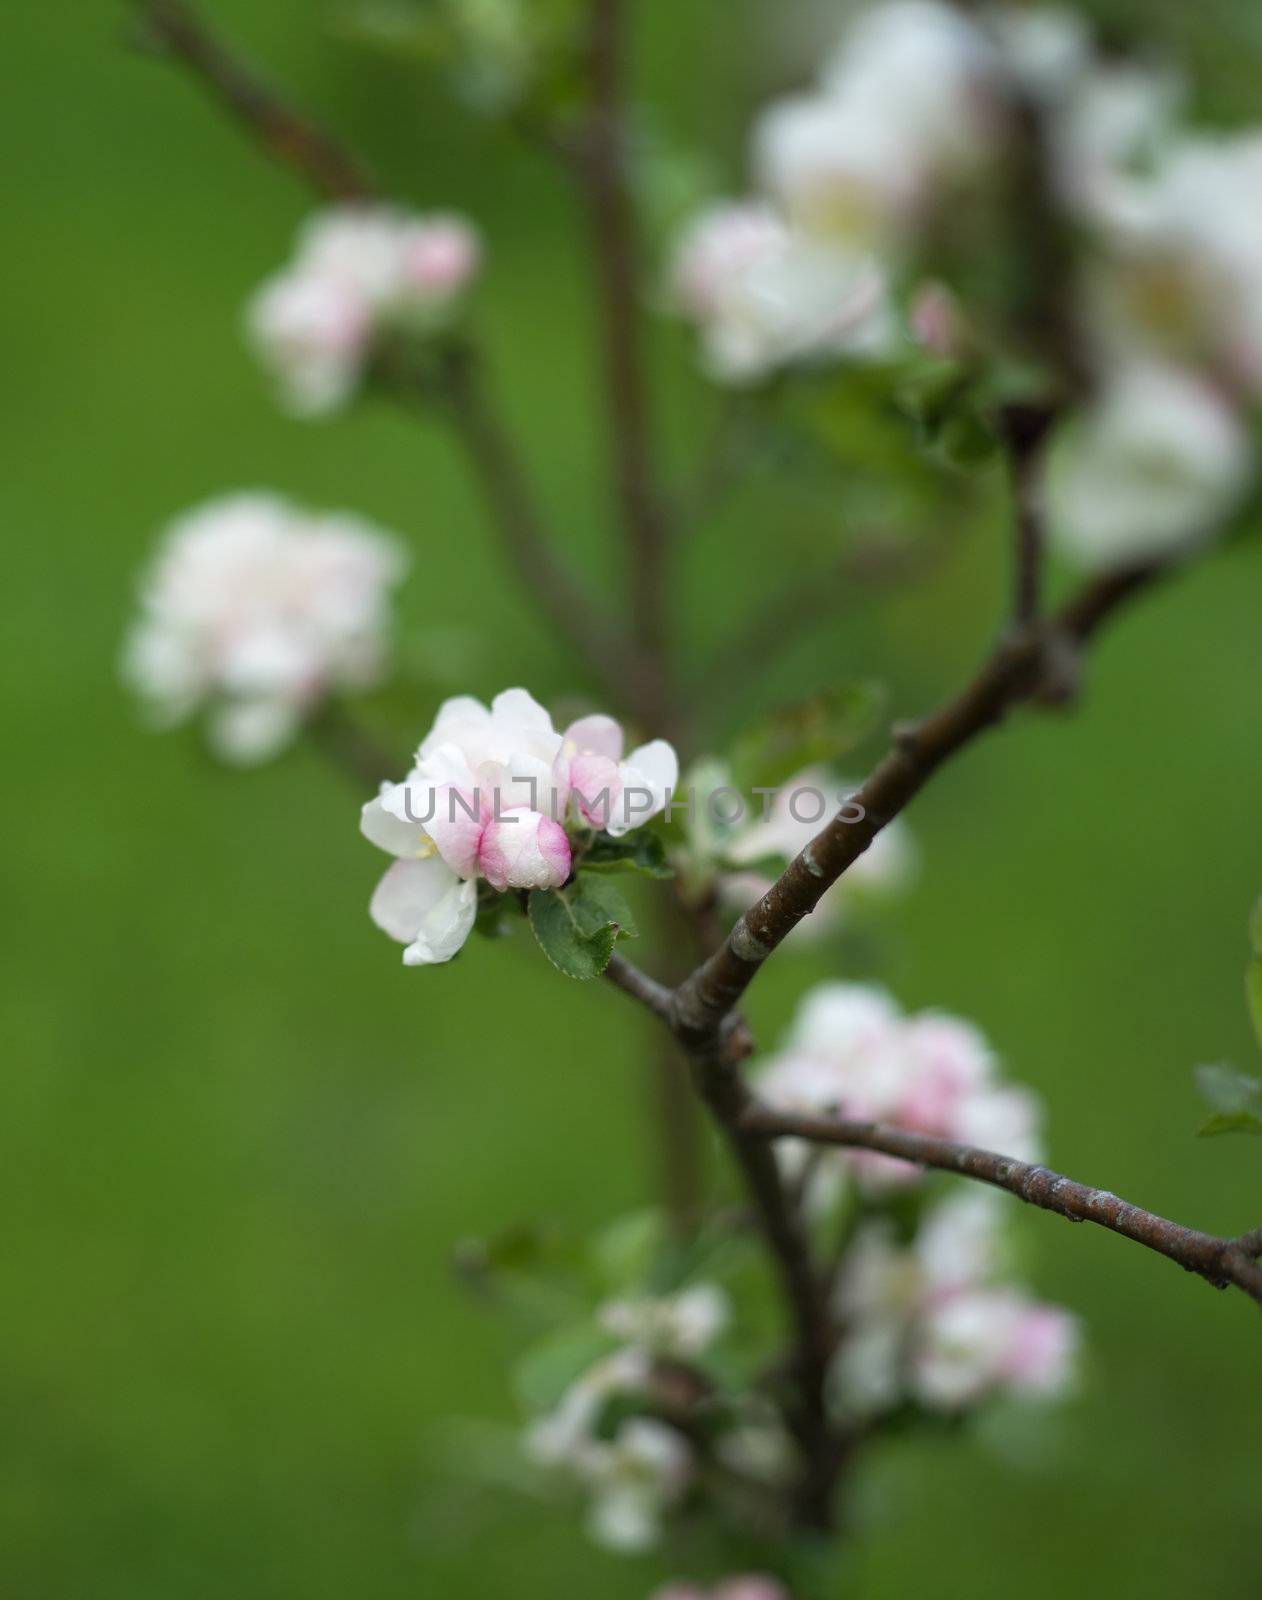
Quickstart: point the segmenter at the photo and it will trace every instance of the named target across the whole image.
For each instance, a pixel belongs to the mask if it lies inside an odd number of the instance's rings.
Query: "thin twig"
[[[605,969],[604,976],[625,993],[645,1006],[663,1020],[670,1020],[673,991],[644,973],[628,960],[615,952]]]
[[[480,360],[469,343],[450,341],[444,349],[439,382],[441,395],[469,460],[503,547],[523,587],[538,601],[560,635],[573,645],[596,680],[617,697],[634,673],[630,644],[574,578],[545,535],[534,497],[511,437],[491,403]]]
[[[1164,1256],[1220,1288],[1233,1284],[1262,1305],[1262,1270],[1250,1256],[1254,1244],[1262,1254],[1262,1232],[1236,1240],[1213,1236],[1172,1222],[1122,1200],[1110,1192],[1083,1185],[1046,1168],[1022,1162],[989,1151],[882,1124],[780,1112],[755,1104],[741,1119],[742,1132],[766,1139],[792,1138],[874,1151],[925,1167],[960,1174],[1010,1192],[1030,1204],[1076,1221],[1090,1221]]]
[[[591,109],[577,167],[589,216],[597,284],[610,452],[629,559],[632,628],[637,654],[637,674],[632,686],[640,716],[656,728],[666,728],[670,709],[666,600],[666,534],[662,507],[653,482],[648,395],[641,355],[641,309],[637,288],[639,246],[627,171],[627,140],[624,80],[627,10],[624,0],[592,0],[589,54]]]
[[[1262,1256],[1262,1226],[1240,1236],[1235,1242],[1241,1253],[1252,1260],[1256,1260]]]
[[[375,187],[358,164],[322,128],[289,105],[284,97],[235,54],[184,0],[142,0],[139,9],[139,37],[142,44],[180,61],[272,158],[293,169],[331,201],[365,202],[375,198]]]

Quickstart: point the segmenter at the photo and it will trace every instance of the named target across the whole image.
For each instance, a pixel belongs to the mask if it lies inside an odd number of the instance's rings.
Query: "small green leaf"
[[[1193,1072],[1198,1091],[1214,1113],[1197,1129],[1200,1136],[1211,1136],[1234,1132],[1262,1133],[1262,1081],[1245,1074],[1226,1064],[1208,1064],[1197,1067]]]
[[[670,878],[674,872],[666,860],[664,844],[659,834],[642,827],[618,839],[604,832],[595,834],[581,861],[582,869],[603,873],[631,870],[656,879]]]
[[[773,786],[820,762],[832,762],[858,745],[870,732],[884,709],[886,697],[882,686],[871,681],[858,681],[831,689],[789,706],[779,708],[741,736],[732,751],[732,766],[737,782]]]
[[[1249,1012],[1257,1042],[1262,1048],[1262,897],[1253,906],[1250,922],[1251,957],[1246,973],[1246,997]]]
[[[591,1366],[615,1347],[616,1341],[591,1323],[582,1323],[550,1334],[530,1348],[517,1364],[513,1375],[514,1387],[521,1403],[529,1412],[538,1413],[552,1409],[570,1386]]]
[[[565,975],[583,981],[599,976],[606,969],[618,939],[638,936],[633,916],[620,892],[601,876],[581,877],[564,889],[552,891],[535,890],[529,895],[528,916],[537,940],[549,960]]]
[[[1211,1116],[1197,1130],[1198,1136],[1206,1137],[1239,1132],[1262,1134],[1262,1116],[1243,1110],[1233,1113],[1222,1113]]]

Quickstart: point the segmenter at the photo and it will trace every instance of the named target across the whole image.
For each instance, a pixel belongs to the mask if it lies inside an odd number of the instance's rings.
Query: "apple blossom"
[[[446,700],[417,752],[412,770],[401,783],[387,785],[361,809],[361,830],[372,843],[398,858],[374,895],[370,912],[380,928],[407,945],[404,961],[417,965],[450,959],[460,948],[475,922],[477,879],[498,891],[560,888],[570,876],[574,849],[564,823],[571,817],[576,830],[599,825],[616,837],[642,824],[663,809],[679,775],[675,752],[664,740],[651,741],[622,758],[624,738],[620,724],[605,716],[584,717],[560,734],[548,713],[525,689],[512,688],[496,696],[489,707],[469,695]]]
[[[781,203],[789,217],[812,234],[867,249],[899,243],[936,187],[974,164],[986,151],[997,113],[995,52],[983,32],[953,7],[930,0],[892,0],[863,14],[848,30],[814,93],[772,104],[755,129],[755,167],[762,184]]]
[[[705,1351],[726,1327],[730,1310],[727,1295],[718,1285],[699,1282],[671,1296],[657,1297],[646,1296],[609,1301],[601,1308],[597,1318],[604,1329],[633,1347],[645,1349],[660,1357],[686,1359]]]
[[[750,1573],[725,1578],[711,1588],[704,1588],[688,1583],[671,1583],[657,1590],[651,1600],[789,1600],[788,1591],[775,1579],[763,1574]]]
[[[610,1437],[600,1426],[609,1402],[620,1397],[633,1401],[644,1394],[652,1372],[648,1354],[628,1347],[600,1360],[569,1387],[551,1413],[532,1424],[525,1434],[525,1452],[535,1463],[568,1476],[590,1496],[588,1527],[594,1541],[626,1553],[647,1549],[658,1540],[662,1516],[682,1496],[691,1475],[692,1457],[688,1444],[676,1430],[650,1416],[624,1416]]]
[[[813,239],[780,219],[770,207],[751,202],[719,204],[695,220],[678,244],[674,268],[677,305],[700,327],[706,368],[715,380],[734,385],[756,382],[792,364],[848,357],[863,359],[882,355],[893,343],[893,325],[883,273],[870,255],[835,243]]]
[[[1039,1106],[1032,1093],[996,1082],[996,1060],[981,1034],[967,1022],[934,1012],[905,1017],[883,990],[860,985],[824,982],[808,994],[782,1050],[766,1064],[759,1083],[764,1099],[778,1108],[882,1121],[932,1136],[981,1143],[1019,1159],[1038,1159]],[[878,1193],[891,1184],[915,1183],[920,1174],[914,1165],[878,1153],[837,1149],[815,1156],[812,1198],[819,1205],[829,1204],[847,1172],[868,1193]],[[803,1149],[789,1140],[782,1146],[781,1159],[800,1166]]]
[[[206,706],[211,742],[222,757],[239,762],[260,761],[280,748],[332,689],[372,687],[382,670],[388,622],[388,593],[405,572],[406,560],[398,541],[351,514],[309,512],[273,494],[256,492],[228,495],[193,508],[170,524],[140,587],[140,615],[127,639],[124,674],[162,722],[174,724]]]
[[[434,214],[425,216],[382,205],[337,206],[316,215],[302,228],[291,263],[261,286],[247,308],[247,331],[262,360],[275,374],[284,403],[296,414],[315,415],[333,410],[352,394],[362,377],[378,336],[390,329],[430,334],[448,325],[481,264],[478,234],[462,218]]]
[[[1059,1308],[1034,1302],[1017,1289],[997,1281],[1001,1199],[991,1194],[973,1193],[944,1200],[925,1214],[910,1246],[899,1246],[892,1223],[882,1218],[863,1225],[854,1242],[837,1288],[837,1309],[846,1331],[831,1373],[835,1400],[845,1414],[868,1415],[890,1409],[908,1397],[933,1410],[958,1411],[1002,1392],[1020,1398],[1055,1398],[1071,1385],[1079,1335],[1075,1320]]]
[[[1254,472],[1254,455],[1247,431],[1229,401],[1195,374],[1151,361],[1135,361],[1110,375],[1100,396],[1070,426],[1050,455],[1046,477],[1046,495],[1053,536],[1065,552],[1086,567],[1101,568],[1172,554],[1213,534],[1240,505]]]

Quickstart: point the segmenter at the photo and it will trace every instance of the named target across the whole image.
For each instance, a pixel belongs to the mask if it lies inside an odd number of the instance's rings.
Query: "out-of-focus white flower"
[[[858,785],[819,769],[809,769],[792,776],[776,790],[765,813],[737,832],[726,846],[726,857],[734,863],[758,863],[775,856],[787,863],[807,847]],[[788,938],[801,943],[832,933],[852,907],[889,898],[906,890],[915,872],[915,850],[909,830],[901,819],[892,820],[822,898],[813,913],[799,923]],[[727,874],[721,886],[724,899],[743,910],[751,905],[771,887],[773,881],[763,873],[752,871]]]
[[[1051,1399],[1070,1387],[1079,1338],[1076,1320],[1059,1308],[1034,1302],[1019,1290],[995,1281],[1001,1264],[999,1196],[973,1192],[944,1201],[926,1213],[911,1246],[899,1247],[892,1224],[879,1220],[864,1225],[851,1248],[837,1294],[837,1309],[846,1330],[830,1379],[838,1406],[849,1415],[872,1415],[911,1398],[932,1409],[956,1411],[1003,1392],[1018,1397]]]
[[[633,1347],[645,1349],[661,1357],[687,1359],[705,1351],[726,1327],[730,1312],[728,1296],[717,1284],[699,1283],[670,1296],[621,1299],[608,1302],[600,1309],[599,1322],[604,1329]]]
[[[659,1541],[663,1515],[679,1498],[688,1483],[691,1469],[691,1451],[679,1432],[654,1419],[635,1417],[621,1422],[612,1440],[590,1458],[584,1473],[592,1494],[587,1527],[594,1541],[607,1548],[627,1554],[651,1549]]]
[[[422,216],[384,205],[337,206],[312,218],[301,231],[291,263],[262,286],[247,308],[247,330],[261,358],[275,375],[285,404],[296,414],[314,415],[330,411],[347,399],[357,386],[377,335],[387,328],[405,328],[422,333],[438,331],[450,322],[480,266],[481,249],[476,231],[460,217],[438,215]]]
[[[983,1145],[1019,1159],[1038,1159],[1039,1102],[1030,1092],[997,1083],[995,1058],[979,1031],[966,1022],[933,1011],[906,1018],[883,991],[860,985],[825,982],[809,993],[782,1050],[769,1061],[760,1080],[761,1093],[770,1103],[784,1109],[880,1121],[930,1136]],[[834,1197],[838,1178],[849,1172],[867,1192],[878,1193],[889,1185],[915,1182],[921,1171],[910,1163],[869,1151],[837,1149],[815,1154],[812,1200],[822,1206]],[[791,1165],[801,1165],[803,1149],[787,1141],[781,1157]]]
[[[1024,92],[1054,107],[1062,103],[1077,87],[1092,61],[1092,41],[1089,26],[1079,14],[1057,7],[999,5],[986,16],[988,29],[1000,52],[1003,65]]]
[[[1112,375],[1089,411],[1077,418],[1050,457],[1046,486],[1051,525],[1060,547],[1084,566],[1100,568],[1172,554],[1194,541],[1212,535],[1240,504],[1254,472],[1254,455],[1248,435],[1231,405],[1214,389],[1193,374],[1153,362],[1135,362]]]
[[[1064,101],[1051,124],[1051,139],[1058,186],[1065,201],[1084,218],[1106,229],[1126,225],[1142,208],[1146,179],[1170,140],[1184,93],[1182,82],[1172,75],[1134,62],[1091,63],[1073,83],[1064,86]]]
[[[651,1600],[789,1600],[788,1592],[778,1580],[764,1574],[751,1573],[727,1577],[708,1590],[685,1582],[670,1583],[656,1591]]]
[[[1002,1388],[1017,1395],[1054,1399],[1071,1384],[1078,1341],[1077,1320],[1059,1308],[1035,1303],[1018,1292],[1004,1287],[961,1291],[930,1305],[920,1326],[910,1364],[911,1390],[920,1401],[934,1409],[959,1410]]]
[[[388,595],[407,568],[402,548],[395,539],[350,514],[308,512],[275,495],[258,492],[226,496],[194,508],[171,524],[141,585],[139,617],[127,639],[124,675],[163,722],[176,723],[204,706],[210,709],[209,733],[214,747],[225,759],[252,763],[277,752],[331,689],[371,687],[382,671],[389,618]]]
[[[895,0],[864,13],[853,25],[824,71],[821,89],[815,94],[773,104],[755,131],[755,166],[761,181],[794,221],[814,235],[834,238],[867,249],[898,242],[933,187],[972,164],[987,149],[997,113],[995,52],[983,33],[953,7],[929,0]]]
[[[626,1348],[598,1362],[568,1389],[553,1412],[526,1430],[525,1453],[538,1464],[565,1473],[590,1495],[588,1526],[594,1540],[608,1547],[632,1553],[652,1547],[659,1536],[662,1516],[686,1490],[692,1467],[691,1451],[680,1433],[654,1418],[634,1416],[622,1419],[612,1437],[603,1436],[599,1427],[608,1402],[619,1395],[634,1398],[643,1393],[651,1374],[651,1359],[645,1350]]]
[[[1186,137],[1175,142],[1154,169],[1133,185],[1128,202],[1111,221],[1104,241],[1109,258],[1095,276],[1097,337],[1124,358],[1132,352],[1157,351],[1173,360],[1207,365],[1232,387],[1255,394],[1262,390],[1262,210],[1256,199],[1262,188],[1262,134],[1251,133],[1232,138]]]
[[[706,367],[717,381],[732,384],[752,383],[793,364],[843,358],[874,359],[892,346],[893,326],[883,274],[871,256],[839,244],[818,241],[789,226],[767,206],[749,203],[719,205],[696,219],[679,244],[673,273],[677,304],[700,328]]]
[[[612,719],[592,716],[574,724],[563,735],[554,729],[549,713],[524,689],[512,688],[496,696],[489,707],[471,696],[446,700],[416,754],[413,769],[401,783],[388,784],[361,809],[361,830],[372,843],[399,859],[383,879],[372,902],[371,915],[383,930],[406,944],[404,963],[419,965],[450,959],[463,943],[476,918],[476,880],[482,878],[496,890],[558,888],[566,882],[572,866],[572,847],[564,825],[573,801],[580,823],[591,826],[592,771],[582,763],[599,757],[615,790],[602,810],[608,832],[618,835],[642,824],[663,808],[678,776],[673,748],[661,739],[641,747],[621,762],[622,730]],[[581,801],[576,793],[575,773],[584,780]]]

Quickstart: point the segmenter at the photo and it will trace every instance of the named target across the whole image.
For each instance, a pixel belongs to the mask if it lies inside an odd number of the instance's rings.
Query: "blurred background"
[[[460,461],[442,431],[371,404],[330,425],[281,417],[238,335],[242,300],[285,255],[309,197],[259,157],[183,76],[125,46],[125,8],[99,0],[10,0],[0,20],[8,71],[0,108],[13,188],[5,213],[4,624],[8,790],[0,1123],[6,1313],[0,1319],[0,1587],[17,1600],[171,1600],[233,1593],[269,1600],[509,1595],[643,1597],[667,1569],[593,1550],[573,1519],[522,1514],[484,1525],[453,1482],[443,1445],[451,1418],[507,1419],[512,1335],[461,1289],[449,1266],[457,1242],[533,1215],[595,1226],[649,1193],[640,1019],[603,986],[567,987],[519,936],[437,972],[407,970],[364,913],[381,861],[356,831],[360,795],[304,750],[244,776],[214,767],[194,735],[144,732],[116,677],[135,574],[162,522],[191,502],[239,486],[271,486],[312,505],[351,506],[407,536],[417,557],[402,597],[404,644],[480,695],[520,681],[547,703],[576,689],[571,661],[508,581]],[[1247,911],[1262,885],[1262,771],[1255,732],[1262,545],[1243,540],[1125,615],[1092,658],[1088,696],[1070,719],[1024,717],[952,768],[913,808],[921,881],[872,931],[861,959],[911,1007],[938,1005],[976,1020],[1047,1103],[1053,1164],[1188,1224],[1228,1233],[1262,1221],[1262,1173],[1253,1141],[1199,1141],[1190,1067],[1206,1059],[1255,1064],[1241,993]],[[1249,1307],[1104,1234],[1032,1213],[1019,1218],[1028,1281],[1085,1318],[1090,1358],[1081,1397],[1037,1432],[893,1443],[871,1462],[849,1574],[865,1600],[914,1592],[1245,1596],[1256,1591],[1259,1321]],[[567,550],[613,588],[582,226],[547,161],[461,109],[416,66],[338,42],[326,4],[216,0],[212,13],[370,161],[391,193],[479,218],[491,252],[479,310],[509,411]],[[1000,617],[1006,581],[999,484],[982,482],[954,556],[904,593],[859,594],[758,687],[762,706],[851,674],[883,677],[899,716],[924,707],[965,674]],[[749,110],[804,71],[824,3],[642,6],[638,80],[665,138],[711,150],[726,187],[738,183]],[[677,621],[693,668],[784,569],[831,534],[818,502],[788,512],[758,483],[692,540],[681,573]],[[1119,32],[1186,61],[1208,122],[1258,118],[1262,15],[1248,0],[1135,0],[1096,8]],[[687,463],[703,401],[685,339],[667,329],[655,350],[673,462]],[[749,997],[755,1030],[770,1042],[808,983],[837,969],[826,948],[775,963]],[[402,751],[427,727],[434,701],[421,694]]]

